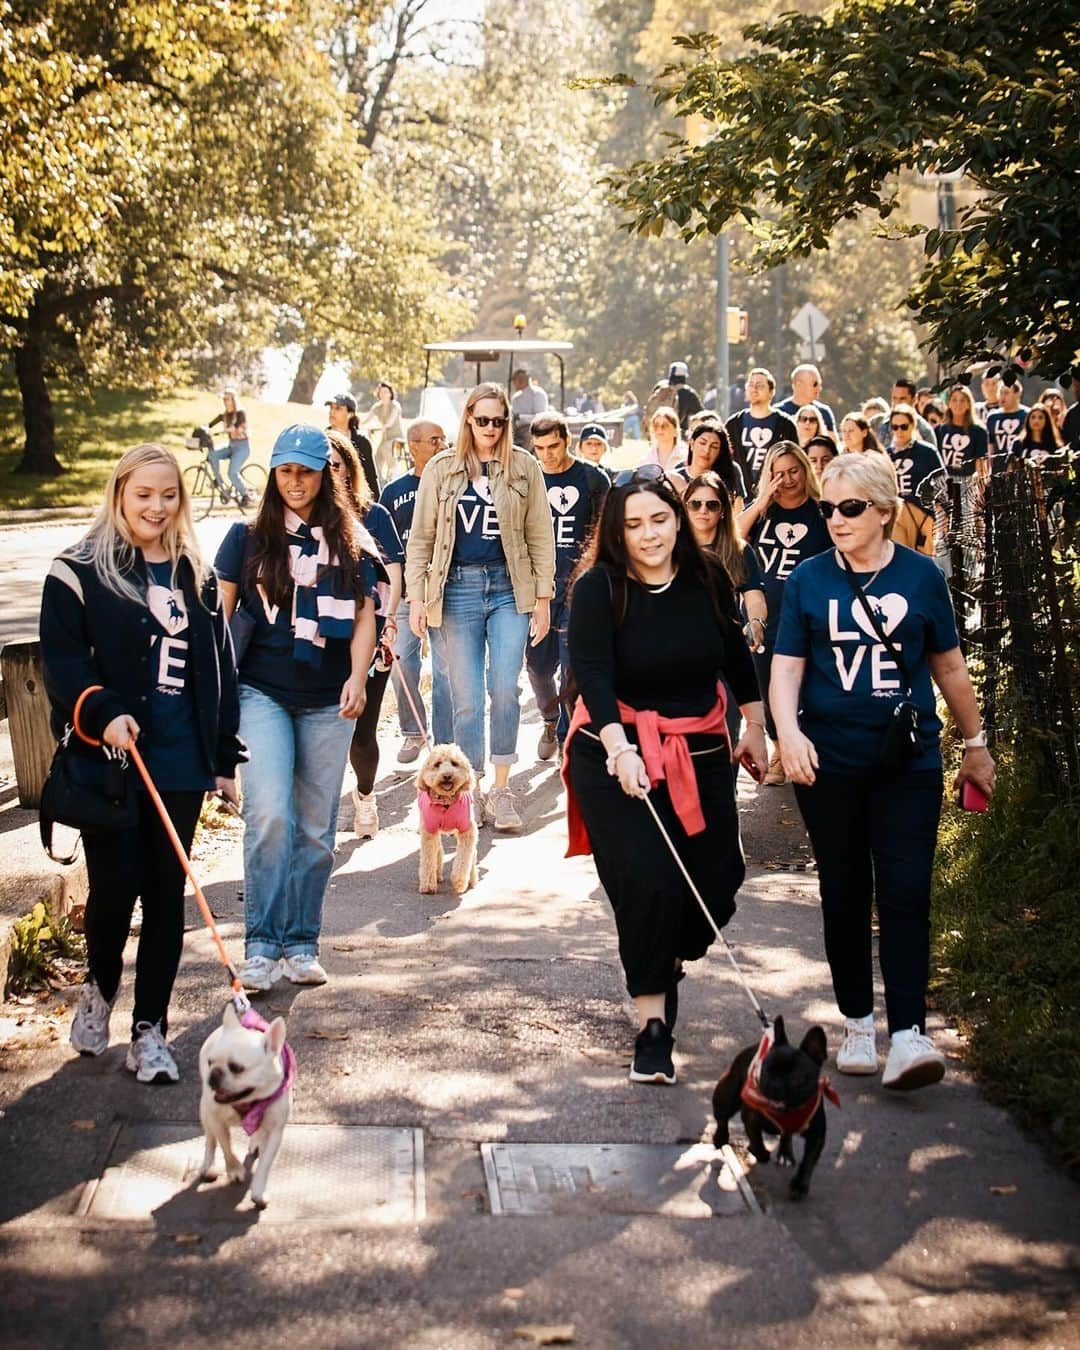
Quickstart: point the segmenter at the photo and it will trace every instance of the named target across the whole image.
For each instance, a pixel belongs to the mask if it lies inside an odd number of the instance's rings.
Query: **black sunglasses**
[[[846,499],[838,503],[834,503],[824,500],[819,502],[819,509],[822,516],[826,521],[830,520],[835,510],[839,511],[840,515],[848,519],[858,518],[867,509],[875,505],[870,500]]]
[[[471,420],[475,426],[483,428],[490,426],[501,430],[506,426],[509,419],[504,416],[485,416],[471,415]]]
[[[890,423],[890,430],[911,429],[912,424],[906,421],[902,423]]]
[[[686,506],[689,511],[705,511],[709,513],[718,513],[721,509],[722,503],[717,499],[710,499],[706,500],[698,499],[686,500]]]
[[[613,481],[613,486],[620,487],[639,482],[659,482],[675,490],[667,474],[661,465],[653,463],[647,463],[636,468],[623,470],[617,473]]]

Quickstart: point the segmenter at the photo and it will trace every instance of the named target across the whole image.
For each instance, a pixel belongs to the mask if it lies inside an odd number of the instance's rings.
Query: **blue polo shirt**
[[[804,659],[806,664],[800,692],[799,726],[815,745],[822,771],[853,774],[873,767],[894,707],[906,698],[907,689],[897,666],[879,639],[832,548],[797,567],[787,583],[774,655]],[[901,653],[911,679],[912,700],[919,710],[920,752],[911,760],[911,771],[941,767],[939,720],[927,657],[955,649],[959,642],[948,585],[935,561],[897,544],[891,562],[877,574],[856,574],[888,637]]]
[[[390,483],[382,490],[378,503],[389,512],[394,521],[402,546],[407,546],[413,518],[416,497],[420,482],[420,476],[410,471]]]

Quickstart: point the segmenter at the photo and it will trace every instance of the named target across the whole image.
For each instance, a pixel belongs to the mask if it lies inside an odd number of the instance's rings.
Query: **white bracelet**
[[[964,749],[986,748],[988,743],[985,730],[981,730],[973,737],[963,738]]]
[[[629,751],[637,753],[637,746],[631,743],[627,742],[608,754],[606,765],[608,774],[613,777],[617,776],[617,764],[620,757],[625,753]]]

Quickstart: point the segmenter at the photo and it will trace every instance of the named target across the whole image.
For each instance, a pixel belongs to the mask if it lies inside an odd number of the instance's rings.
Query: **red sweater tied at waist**
[[[723,683],[717,683],[717,703],[702,716],[666,717],[651,709],[637,709],[620,701],[617,705],[621,723],[636,727],[639,750],[652,788],[662,781],[666,781],[676,815],[689,837],[702,833],[706,828],[694,768],[686,737],[692,734],[712,734],[722,736],[730,751],[731,747],[726,722],[727,700]],[[587,831],[570,779],[570,744],[575,733],[592,720],[581,696],[576,701],[565,744],[561,772],[566,791],[569,841],[566,857],[592,853]]]

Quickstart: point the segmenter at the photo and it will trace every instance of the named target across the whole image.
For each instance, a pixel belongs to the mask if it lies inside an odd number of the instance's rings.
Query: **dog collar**
[[[259,1129],[267,1110],[289,1090],[296,1077],[296,1059],[290,1047],[286,1041],[282,1047],[281,1054],[284,1071],[282,1079],[276,1090],[269,1097],[252,1102],[236,1103],[233,1108],[240,1114],[240,1126],[249,1137]],[[248,1008],[240,1019],[243,1026],[249,1029],[264,1032],[269,1029],[269,1025],[254,1008]]]
[[[774,1036],[773,1026],[769,1026],[764,1033],[756,1054],[751,1064],[740,1095],[744,1104],[761,1113],[781,1134],[800,1134],[806,1129],[825,1097],[839,1108],[840,1100],[826,1075],[822,1074],[819,1078],[816,1091],[806,1103],[793,1110],[785,1110],[784,1103],[775,1101],[765,1096],[760,1087],[760,1076],[762,1064],[773,1044]]]

